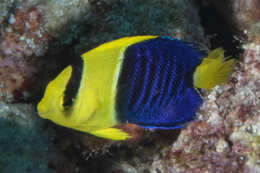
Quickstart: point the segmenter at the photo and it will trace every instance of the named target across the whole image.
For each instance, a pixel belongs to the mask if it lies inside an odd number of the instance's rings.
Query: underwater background
[[[260,0],[254,0],[139,0],[0,0],[0,173],[80,173],[84,172],[97,173],[186,173],[217,172],[255,173],[260,172],[260,9]],[[51,80],[66,66],[71,63],[83,53],[105,42],[126,36],[135,35],[160,35],[174,37],[198,45],[201,49],[210,50],[219,47],[224,47],[227,56],[231,56],[237,59],[235,68],[228,82],[209,91],[202,91],[203,103],[197,113],[197,119],[182,129],[147,131],[134,125],[127,126],[125,130],[130,131],[135,136],[135,140],[125,141],[112,141],[103,139],[56,125],[39,117],[36,110],[36,105],[40,100],[47,84]]]

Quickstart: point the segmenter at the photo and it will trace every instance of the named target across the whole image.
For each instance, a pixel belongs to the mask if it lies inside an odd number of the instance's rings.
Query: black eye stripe
[[[79,58],[71,64],[72,66],[72,73],[68,83],[67,84],[65,91],[64,90],[63,106],[65,109],[71,107],[73,103],[73,98],[74,100],[77,94],[79,89],[82,76],[83,66],[83,62],[82,58]]]

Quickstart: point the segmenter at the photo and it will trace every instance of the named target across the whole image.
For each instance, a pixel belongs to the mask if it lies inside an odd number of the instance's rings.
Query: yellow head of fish
[[[73,67],[69,66],[63,70],[56,78],[49,83],[45,91],[45,92],[44,96],[40,102],[37,107],[38,112],[40,116],[41,117],[45,119],[49,119],[58,124],[65,123],[67,122],[65,121],[60,122],[60,120],[64,119],[64,109],[63,104],[64,96],[64,92],[71,75],[72,71],[72,68]]]

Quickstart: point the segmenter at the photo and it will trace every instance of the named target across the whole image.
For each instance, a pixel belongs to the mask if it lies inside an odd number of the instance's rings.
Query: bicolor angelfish
[[[57,124],[91,134],[100,137],[115,140],[124,140],[131,137],[131,135],[114,126],[124,123],[132,123],[148,129],[170,129],[179,128],[196,118],[196,111],[202,103],[202,99],[195,88],[200,88],[208,90],[226,81],[234,65],[234,59],[225,59],[223,48],[218,48],[205,55],[200,51],[191,45],[180,40],[167,37],[153,36],[134,36],[132,37],[126,37],[103,44],[83,54],[80,60],[80,66],[75,66],[71,65],[67,67],[53,80],[48,85],[45,91],[44,96],[37,107],[39,115],[43,118],[49,119]]]

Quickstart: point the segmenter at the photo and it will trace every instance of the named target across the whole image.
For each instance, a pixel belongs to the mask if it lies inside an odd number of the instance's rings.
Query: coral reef
[[[31,58],[34,56],[40,56],[44,54],[47,48],[47,34],[43,28],[41,28],[41,15],[39,11],[34,6],[29,8],[17,9],[14,14],[10,14],[9,17],[7,26],[1,28],[0,53],[0,79],[1,83],[0,94],[0,100],[11,102],[21,95],[21,91],[25,89],[36,70],[32,64]]]
[[[82,53],[102,43],[124,36],[143,34],[167,35],[208,46],[198,14],[198,9],[192,0],[152,0],[148,1],[138,0],[91,0],[87,1],[71,0],[53,0],[49,1],[35,0],[2,0],[0,4],[0,101],[0,130],[0,172],[67,172],[96,172],[129,173],[135,172],[142,173],[223,172],[260,172],[260,77],[260,53],[259,4],[257,0],[248,1],[242,0],[212,1],[224,19],[236,29],[244,30],[248,37],[243,43],[244,52],[238,62],[229,82],[219,87],[214,88],[210,93],[203,93],[204,103],[198,113],[198,119],[182,130],[158,131],[146,131],[131,124],[127,124],[120,127],[136,136],[135,140],[120,142],[106,140],[58,126],[38,118],[34,106],[39,100],[47,82]],[[24,102],[25,100],[31,104],[9,102]]]
[[[203,30],[199,23],[199,19],[197,15],[197,9],[191,2],[175,0],[171,1],[165,0],[153,0],[146,2],[139,0],[115,0],[113,1],[90,1],[89,13],[82,18],[81,22],[70,22],[65,31],[60,38],[62,44],[70,44],[73,42],[79,42],[75,47],[75,52],[82,53],[89,49],[93,48],[100,44],[125,36],[136,35],[149,35],[147,34],[165,35],[179,38],[183,40],[200,42],[205,43],[205,39],[203,37]]]

